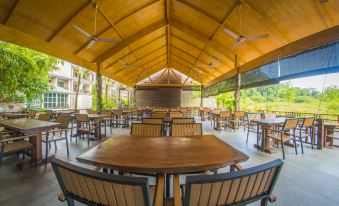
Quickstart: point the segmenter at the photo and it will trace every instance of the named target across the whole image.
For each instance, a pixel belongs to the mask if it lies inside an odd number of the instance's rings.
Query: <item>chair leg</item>
[[[67,130],[65,133],[66,146],[67,152],[68,157],[69,155],[69,149],[67,135]]]
[[[268,197],[261,199],[261,203],[260,206],[267,206],[268,201]]]
[[[248,144],[249,132],[249,128],[248,128],[246,141],[246,144]]]
[[[55,151],[56,153],[57,149],[57,146],[56,141],[54,141]]]
[[[281,141],[282,150],[283,156],[283,160],[285,160],[285,156],[284,147],[284,143],[285,142]]]
[[[48,154],[49,146],[48,145],[50,142],[49,143],[47,137],[46,140],[46,146],[45,157],[45,161],[47,162],[45,162],[47,165]]]
[[[314,147],[313,143],[314,145],[314,139],[315,137],[314,132],[314,128],[310,128],[310,132],[311,138],[310,136],[311,140],[311,145],[312,151]]]
[[[67,198],[67,200],[68,206],[75,206],[74,200],[70,198]]]

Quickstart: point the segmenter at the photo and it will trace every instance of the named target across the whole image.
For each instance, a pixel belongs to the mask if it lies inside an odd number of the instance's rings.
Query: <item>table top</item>
[[[163,173],[182,173],[202,171],[219,168],[241,162],[246,161],[249,157],[213,135],[208,135],[188,137],[145,137],[137,136],[122,135],[113,137],[98,145],[77,157],[77,161],[97,166],[114,169],[127,172]]]
[[[1,125],[8,129],[17,131],[25,133],[30,133],[39,132],[53,128],[59,125],[59,123],[44,121],[26,118],[21,118],[23,119],[12,119],[0,120],[0,125]]]
[[[286,118],[281,117],[279,118],[274,118],[262,119],[252,120],[252,122],[257,124],[264,125],[274,125],[283,124],[285,122]]]
[[[88,114],[88,118],[92,119],[96,119],[108,117],[107,115],[97,114]]]
[[[327,127],[339,127],[339,123],[333,122],[324,122],[324,126]]]
[[[8,118],[9,117],[25,117],[28,115],[26,114],[20,113],[16,113],[12,114],[10,113],[8,114],[4,114],[3,116]]]

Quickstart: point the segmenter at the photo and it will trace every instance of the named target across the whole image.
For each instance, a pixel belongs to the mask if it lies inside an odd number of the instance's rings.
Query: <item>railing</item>
[[[264,113],[268,112],[275,113],[280,115],[284,115],[293,114],[297,117],[301,117],[310,116],[315,117],[317,119],[323,119],[325,121],[338,122],[339,124],[339,114],[320,114],[316,113],[298,112],[280,111],[275,111],[261,110],[258,112],[262,112]]]

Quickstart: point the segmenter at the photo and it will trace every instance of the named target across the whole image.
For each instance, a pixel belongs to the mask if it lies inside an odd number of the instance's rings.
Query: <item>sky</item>
[[[324,81],[325,83],[325,87],[331,86],[335,86],[339,87],[339,73],[334,73],[332,74],[322,75],[307,77],[289,80],[287,81],[290,82],[291,86],[303,88],[314,88],[319,91],[322,91],[324,87]],[[284,82],[288,82],[286,81],[282,81],[282,83]],[[326,83],[325,81],[326,79]]]

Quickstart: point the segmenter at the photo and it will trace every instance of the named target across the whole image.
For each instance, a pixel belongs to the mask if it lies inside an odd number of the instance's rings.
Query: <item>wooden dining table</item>
[[[36,157],[38,161],[42,160],[42,140],[41,142],[42,137],[41,133],[48,130],[52,129],[59,125],[59,123],[38,120],[26,118],[21,118],[23,119],[10,119],[0,120],[0,125],[6,128],[7,129],[15,131],[26,135],[30,135],[34,134],[36,136],[35,140],[33,137],[31,140],[36,146]],[[34,160],[34,156],[32,156],[31,160]],[[35,151],[32,151],[33,154]]]
[[[276,118],[260,119],[252,120],[252,122],[257,124],[257,138],[258,138],[260,128],[262,131],[262,135],[260,143],[260,145],[256,144],[254,144],[254,148],[255,147],[262,150],[261,151],[268,153],[274,153],[275,151],[275,150],[271,145],[270,139],[267,137],[269,132],[269,129],[278,125],[282,125],[285,122],[286,118],[282,117],[278,117],[280,118]]]
[[[7,113],[9,114],[5,114],[2,116],[6,119],[16,119],[25,118],[29,115],[22,113]]]
[[[103,119],[104,118],[108,117],[107,115],[97,114],[88,114],[88,116],[89,120],[95,122],[95,138],[100,140],[102,138],[101,134],[101,130],[100,123]]]
[[[220,168],[242,162],[247,161],[249,157],[245,154],[213,135],[209,135],[185,137],[150,137],[140,136],[121,135],[111,138],[90,149],[76,158],[79,162],[88,164],[103,168],[107,168],[124,172],[134,172],[154,174],[179,174],[206,171]]]

